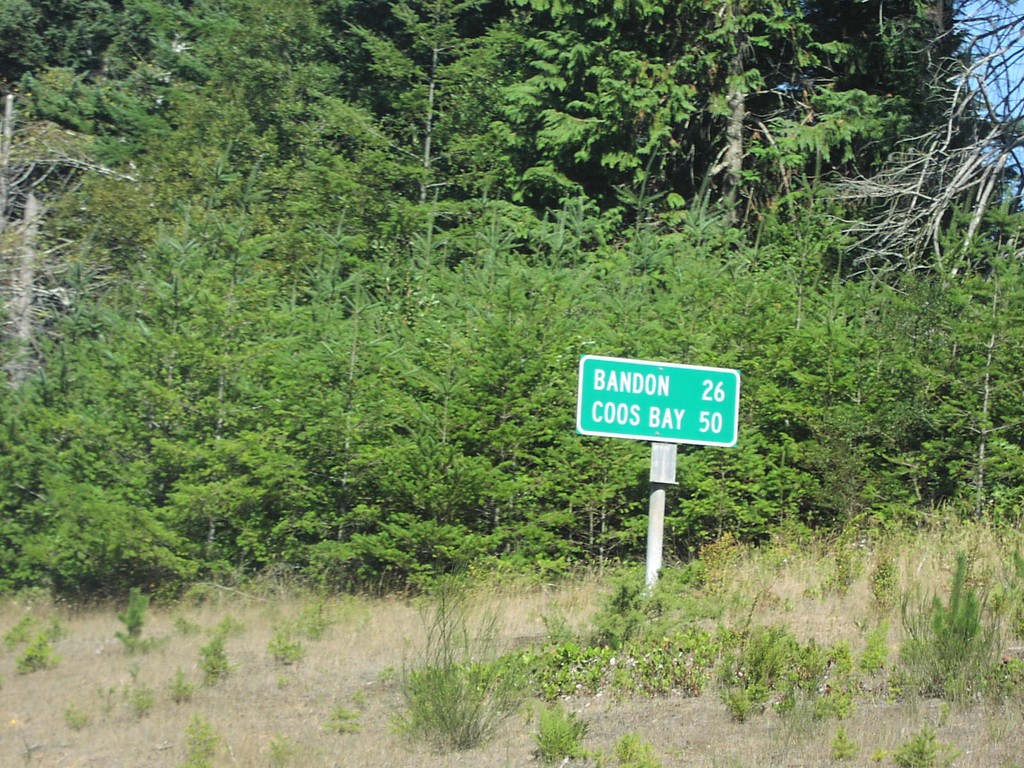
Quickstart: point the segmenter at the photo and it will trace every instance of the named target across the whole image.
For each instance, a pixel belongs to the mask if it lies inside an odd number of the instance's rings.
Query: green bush
[[[362,727],[359,721],[361,715],[341,706],[339,706],[334,709],[329,720],[325,725],[326,729],[334,733],[341,734],[355,733],[361,730]]]
[[[51,633],[47,631],[42,631],[37,633],[22,655],[16,660],[16,668],[19,673],[24,674],[54,668],[60,663],[60,657],[54,654],[54,650],[51,640]]]
[[[856,757],[859,752],[859,747],[848,735],[843,727],[839,727],[833,740],[831,746],[831,755],[833,760],[838,761],[851,760]]]
[[[136,718],[141,718],[147,715],[154,708],[156,701],[155,693],[152,688],[144,685],[135,685],[127,691],[126,695],[129,707]]]
[[[83,708],[74,703],[70,703],[65,709],[64,715],[65,721],[69,728],[74,731],[80,731],[87,727],[92,721],[89,713]]]
[[[618,649],[628,642],[639,638],[645,627],[662,612],[662,605],[657,593],[653,596],[649,594],[642,576],[631,572],[615,580],[611,594],[600,608],[593,619],[594,627],[592,643]]]
[[[306,648],[302,641],[293,637],[290,628],[285,627],[277,630],[268,644],[268,651],[277,662],[286,665],[290,665],[300,661],[306,656]]]
[[[119,613],[117,617],[125,626],[125,632],[117,631],[115,635],[130,653],[146,649],[141,637],[150,600],[149,596],[145,595],[137,588],[132,588],[129,593],[129,599],[127,608],[123,613]]]
[[[546,700],[552,700],[561,696],[594,694],[604,690],[630,695],[681,694],[691,696],[700,694],[708,684],[722,641],[719,636],[691,627],[685,632],[663,639],[631,642],[618,649],[602,645],[581,645],[570,641],[540,649],[521,652],[506,657],[502,663],[524,670],[536,695]]]
[[[865,646],[858,660],[858,669],[867,674],[872,674],[884,669],[888,665],[889,657],[888,639],[889,625],[888,621],[883,621],[875,628],[867,633],[865,640]]]
[[[200,655],[199,666],[203,676],[204,685],[213,686],[230,673],[231,669],[226,652],[226,633],[217,629],[209,643],[200,648]]]
[[[653,747],[639,733],[627,733],[615,745],[613,749],[613,756],[620,768],[662,768],[661,762],[656,758]]]
[[[484,742],[502,722],[520,708],[524,699],[523,679],[515,666],[498,661],[478,661],[493,654],[497,630],[496,618],[486,616],[474,626],[469,617],[469,597],[465,584],[456,578],[448,577],[438,581],[431,609],[428,613],[426,645],[420,664],[406,672],[401,682],[406,711],[398,716],[395,723],[399,731],[414,739],[424,741],[440,751],[470,749]]]
[[[960,553],[957,557],[948,601],[944,604],[937,594],[929,600],[905,598],[903,602],[903,625],[909,637],[900,648],[900,664],[907,683],[923,695],[943,697],[952,700],[964,700],[981,692],[994,675],[1000,642],[997,623],[986,613],[984,601],[973,588],[967,587],[968,563],[966,554]]]
[[[213,768],[216,755],[222,739],[205,719],[198,715],[194,715],[191,720],[186,730],[185,749],[185,761],[181,768]]]
[[[792,711],[799,702],[807,701],[811,715],[817,720],[833,717],[842,718],[849,715],[853,707],[853,698],[850,688],[853,663],[848,645],[842,642],[824,648],[813,641],[802,646],[787,627],[759,627],[741,635],[724,651],[719,673],[721,699],[736,720],[743,721],[753,714],[764,712],[770,706],[782,712]]]
[[[953,763],[959,755],[958,751],[950,745],[938,742],[935,729],[930,726],[925,727],[893,752],[892,757],[894,764],[900,768],[945,768]]]
[[[178,667],[175,676],[170,685],[170,695],[173,702],[180,703],[190,702],[195,693],[196,685],[188,679],[182,669]]]
[[[538,730],[534,737],[537,747],[537,755],[544,763],[553,764],[584,756],[583,741],[589,727],[588,723],[580,718],[576,713],[567,710],[559,702],[550,706],[541,708],[538,717]]]
[[[872,595],[877,605],[882,609],[887,611],[897,604],[899,593],[899,573],[896,563],[892,557],[887,555],[881,555],[878,560],[870,576],[870,587]]]

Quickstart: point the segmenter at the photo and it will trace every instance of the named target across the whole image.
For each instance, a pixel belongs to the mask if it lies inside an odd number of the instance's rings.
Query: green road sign
[[[580,358],[577,412],[577,431],[584,435],[626,438],[656,442],[732,447],[737,444],[740,385],[740,374],[738,370],[586,355]]]

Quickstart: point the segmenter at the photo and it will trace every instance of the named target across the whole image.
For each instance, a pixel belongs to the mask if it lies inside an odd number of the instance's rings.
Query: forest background
[[[1018,526],[1024,506],[1024,357],[1019,70],[1024,23],[1012,2],[935,0],[404,0],[4,0],[0,6],[0,75],[5,101],[0,179],[4,387],[0,388],[0,591],[42,585],[66,596],[177,590],[197,579],[280,572],[350,590],[413,589],[454,568],[531,569],[552,577],[583,565],[640,557],[646,525],[649,450],[643,442],[579,437],[573,430],[578,356],[588,353],[741,369],[744,381],[737,448],[683,448],[666,515],[666,561],[680,562],[725,533],[753,543],[788,528],[836,531],[915,524],[936,509]]]

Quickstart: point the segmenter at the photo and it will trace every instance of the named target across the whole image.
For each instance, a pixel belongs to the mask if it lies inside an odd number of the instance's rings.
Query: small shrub
[[[623,736],[615,745],[613,749],[613,755],[620,768],[662,768],[662,764],[656,757],[652,745],[648,742],[638,733],[630,733]]]
[[[181,768],[214,768],[213,762],[221,742],[221,738],[207,721],[199,715],[194,715],[191,720],[186,730],[185,747],[185,761]]]
[[[866,634],[865,647],[860,656],[857,663],[860,670],[867,674],[872,674],[885,669],[888,664],[889,650],[888,645],[889,623],[884,621],[875,628]]]
[[[852,691],[832,689],[828,694],[815,698],[812,714],[814,720],[826,720],[830,719],[843,720],[851,716],[855,708],[854,697]]]
[[[845,538],[837,544],[833,557],[833,570],[825,580],[824,587],[826,591],[839,596],[846,595],[860,573],[861,565],[859,554]]]
[[[538,717],[538,730],[534,737],[537,747],[537,756],[547,764],[559,763],[566,760],[585,756],[583,740],[590,726],[575,713],[567,711],[561,704],[557,703],[549,707],[541,708]]]
[[[150,601],[149,596],[142,594],[141,590],[133,587],[129,593],[128,608],[122,613],[117,614],[117,618],[125,625],[125,632],[117,631],[115,635],[130,653],[145,649],[141,637]]]
[[[724,686],[721,697],[735,720],[742,722],[755,712],[764,711],[771,695],[783,680],[785,674],[793,665],[798,644],[788,629],[780,627],[754,629],[735,650],[725,658],[721,678]],[[786,691],[781,691],[783,699]]]
[[[952,746],[938,742],[934,728],[930,726],[925,726],[922,730],[894,751],[891,756],[897,768],[944,768],[951,765],[959,756],[959,752]]]
[[[703,567],[703,588],[712,594],[724,592],[733,582],[733,574],[744,553],[744,547],[731,532],[725,532],[719,539],[703,546],[700,551],[699,560]]]
[[[215,685],[230,673],[231,667],[228,661],[226,650],[226,638],[224,633],[216,630],[210,642],[200,648],[200,655],[199,666],[203,676],[204,685],[211,686]]]
[[[427,742],[441,751],[471,749],[487,739],[502,721],[519,709],[524,697],[522,679],[515,666],[476,660],[493,654],[497,630],[496,617],[486,617],[474,628],[468,615],[469,599],[464,585],[457,577],[438,581],[431,609],[426,616],[426,645],[423,658],[418,666],[406,672],[400,683],[406,710],[394,720],[398,730],[411,738]]]
[[[1000,639],[997,624],[986,613],[983,599],[967,585],[968,567],[966,555],[960,553],[957,558],[948,602],[944,604],[936,594],[930,602],[922,601],[912,604],[908,597],[903,603],[903,624],[910,638],[901,647],[900,661],[909,683],[923,695],[944,697],[954,700],[963,700],[983,689],[995,671]]]
[[[139,719],[146,716],[153,708],[156,701],[156,697],[153,689],[143,685],[135,685],[126,692],[127,699],[129,707],[133,715]]]
[[[833,760],[840,761],[851,760],[855,758],[859,752],[859,747],[848,735],[843,727],[839,727],[835,736],[831,744],[831,755]]]
[[[323,600],[318,600],[304,608],[296,623],[297,632],[306,639],[314,641],[322,639],[334,622],[331,614]]]
[[[78,732],[82,730],[91,724],[91,717],[86,710],[74,703],[70,703],[65,709],[64,716],[65,722],[71,730]]]
[[[893,608],[897,603],[899,595],[899,575],[896,563],[890,555],[883,555],[878,560],[870,576],[870,589],[876,604],[882,609],[887,611]]]
[[[175,630],[182,636],[190,636],[198,634],[202,631],[202,627],[197,623],[191,621],[183,617],[177,617],[174,621]]]
[[[596,645],[602,645],[617,649],[623,647],[626,643],[639,638],[645,626],[662,613],[662,606],[658,597],[649,595],[643,579],[637,574],[631,573],[618,579],[613,585],[612,593],[595,615],[592,642]]]
[[[411,671],[401,685],[406,704],[406,712],[395,721],[400,731],[415,739],[425,741],[441,751],[470,749],[483,743],[503,720],[515,712],[522,704],[521,688],[512,678],[499,673],[497,665],[482,663],[462,663],[445,666],[430,666]]]
[[[306,648],[300,640],[294,638],[288,628],[282,628],[275,632],[268,644],[268,650],[272,657],[278,662],[285,665],[290,665],[300,661],[306,656]]]
[[[55,655],[49,632],[44,630],[38,633],[16,662],[16,668],[19,673],[26,674],[56,667],[60,661],[60,657]]]
[[[269,763],[272,768],[282,768],[290,763],[299,753],[299,749],[297,745],[285,736],[279,735],[275,735],[271,737],[269,744]]]
[[[326,729],[334,733],[341,734],[347,734],[359,732],[362,727],[359,721],[360,715],[340,706],[335,708],[325,726]]]
[[[25,615],[13,626],[6,631],[3,637],[4,646],[8,651],[12,651],[19,646],[28,643],[38,622],[34,616],[30,615]]]
[[[188,679],[182,669],[178,667],[175,676],[170,685],[170,695],[172,701],[179,704],[190,702],[195,693],[196,685]]]

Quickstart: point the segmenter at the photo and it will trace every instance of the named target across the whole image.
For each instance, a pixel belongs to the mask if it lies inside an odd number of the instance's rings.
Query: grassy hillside
[[[625,582],[619,574],[595,574],[562,584],[476,584],[469,593],[470,619],[454,627],[475,638],[485,616],[499,617],[493,645],[506,664],[530,666],[521,704],[479,747],[441,750],[403,733],[396,723],[409,718],[409,684],[431,651],[425,639],[438,605],[432,599],[382,600],[313,596],[268,583],[238,587],[203,585],[177,604],[136,606],[135,634],[127,606],[75,606],[22,597],[7,601],[0,612],[1,746],[5,766],[514,766],[544,764],[539,736],[542,711],[584,724],[575,757],[554,764],[621,766],[908,765],[1019,766],[1024,740],[1019,727],[1022,711],[1019,623],[1023,584],[1012,565],[1018,534],[943,521],[927,531],[838,542],[778,542],[755,551],[724,541],[685,572],[668,570],[653,603],[638,597],[629,608],[609,608]],[[947,605],[958,553],[966,553],[970,568],[965,590],[980,597],[982,622],[997,622],[1000,633],[989,660],[991,675],[973,681],[968,690],[929,692],[907,652],[915,606]],[[699,689],[648,694],[630,682],[642,670],[655,682],[679,671],[644,667],[679,632],[700,630],[720,639]],[[648,619],[609,641],[606,629],[639,605]],[[754,678],[775,663],[763,704],[742,708],[739,693],[756,703]],[[813,680],[799,680],[806,659],[821,651],[828,659]],[[783,641],[757,660],[750,651],[768,634]],[[554,681],[577,680],[575,695],[549,695]],[[605,672],[586,676],[602,662]],[[698,653],[686,660],[696,670]]]

